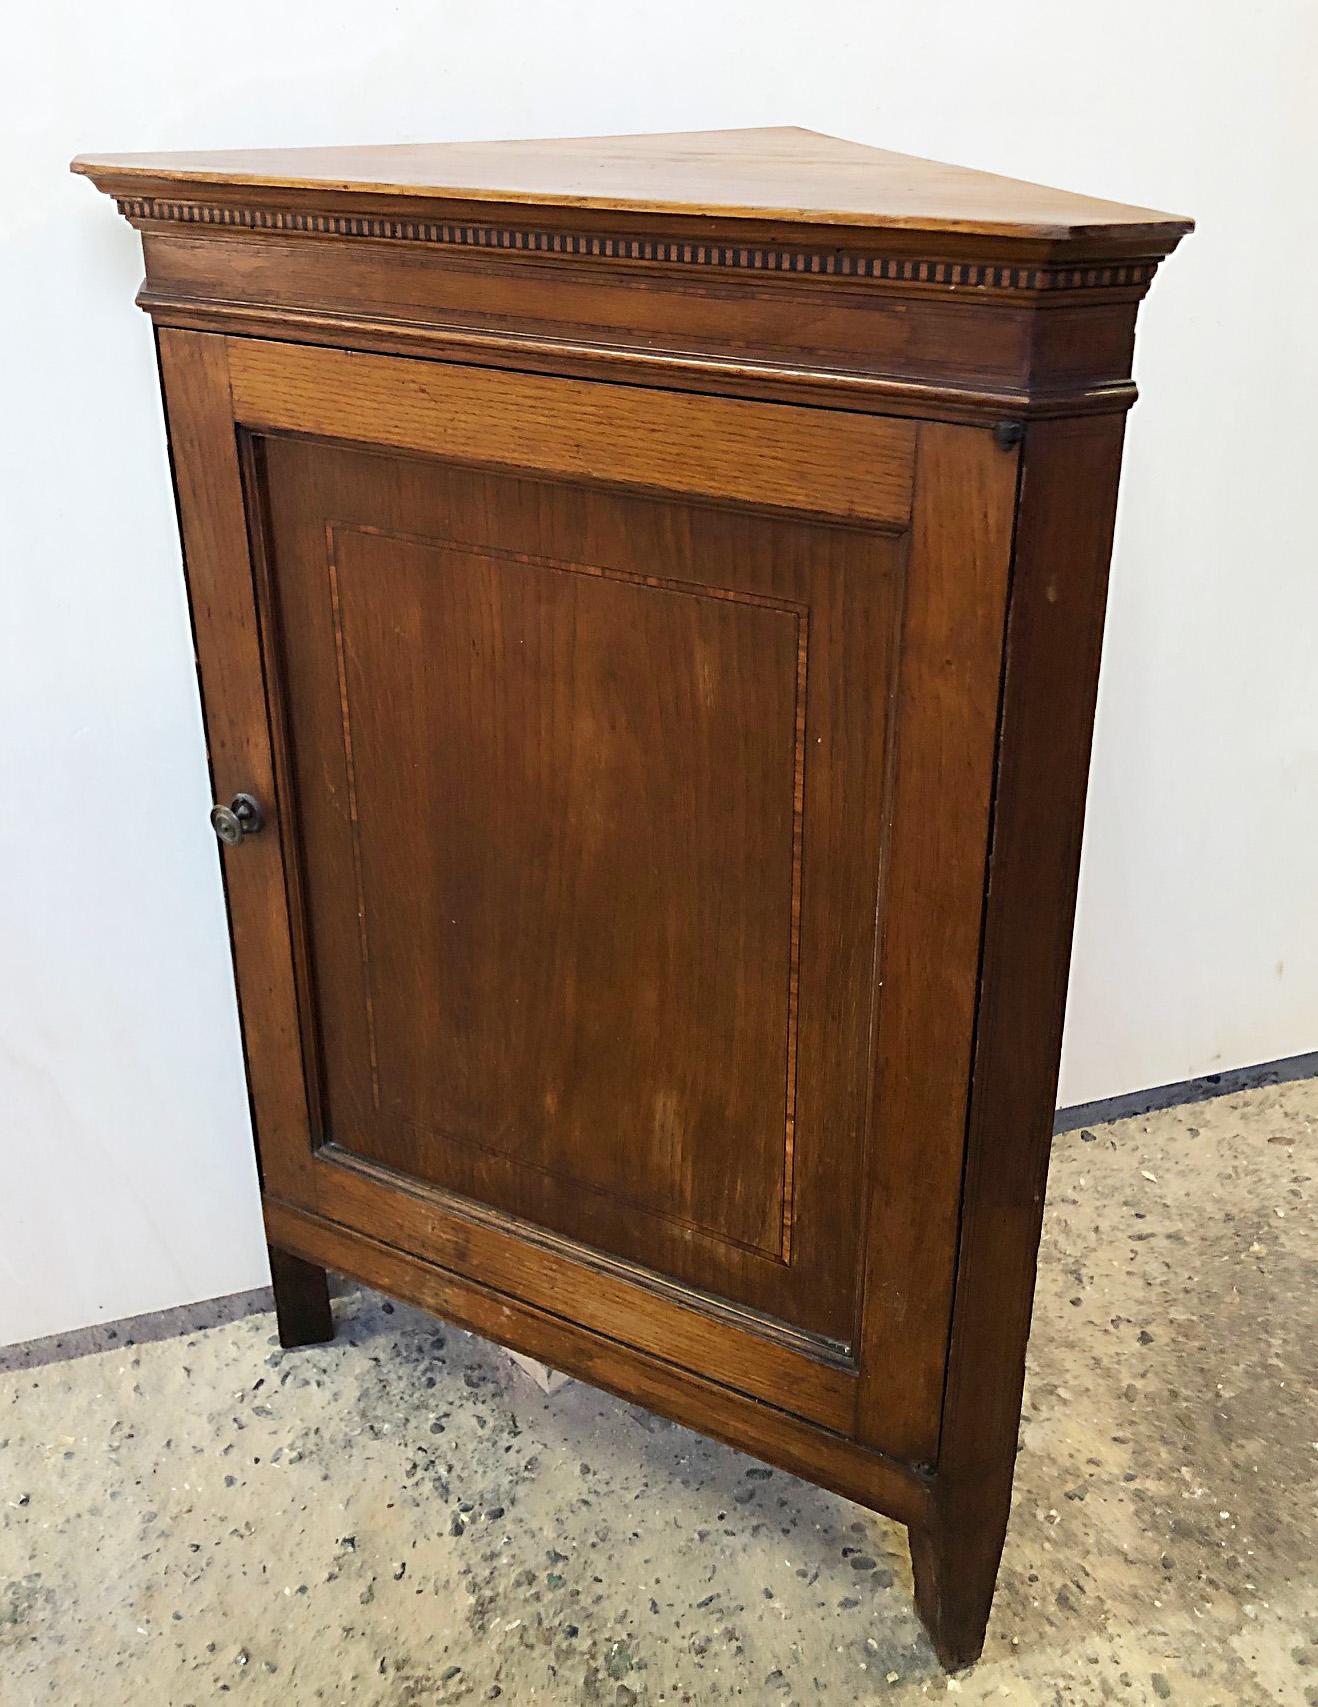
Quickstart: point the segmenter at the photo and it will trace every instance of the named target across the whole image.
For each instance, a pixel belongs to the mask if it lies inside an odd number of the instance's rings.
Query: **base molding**
[[[269,1243],[307,1263],[330,1268],[534,1359],[827,1488],[909,1526],[923,1523],[930,1512],[931,1479],[916,1468],[648,1353],[571,1322],[365,1235],[267,1197],[263,1206]]]

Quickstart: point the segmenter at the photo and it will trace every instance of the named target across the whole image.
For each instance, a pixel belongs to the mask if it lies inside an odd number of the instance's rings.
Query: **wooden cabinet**
[[[979,1652],[1006,1521],[1059,1046],[1107,568],[1136,304],[1186,222],[787,130],[570,142],[80,159],[142,232],[179,499],[281,1332],[293,1344],[330,1332],[323,1268],[343,1270],[823,1483],[910,1525],[921,1612],[949,1665]]]

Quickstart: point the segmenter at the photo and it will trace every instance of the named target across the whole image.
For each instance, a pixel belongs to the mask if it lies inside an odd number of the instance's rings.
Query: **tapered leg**
[[[334,1339],[334,1328],[326,1270],[280,1249],[268,1246],[280,1345],[289,1348],[324,1343]]]
[[[981,1650],[1008,1519],[1041,1219],[1050,1152],[1105,595],[1123,430],[1122,416],[1029,422],[1017,472],[1019,496],[1013,553],[993,817],[950,1343],[930,1515],[911,1539],[918,1606],[940,1657],[951,1669],[971,1663]]]
[[[964,1512],[959,1523],[954,1515],[937,1515],[927,1525],[911,1529],[909,1536],[917,1609],[941,1663],[949,1671],[956,1671],[975,1663],[983,1647],[1005,1533],[1005,1521],[985,1521],[982,1514]]]

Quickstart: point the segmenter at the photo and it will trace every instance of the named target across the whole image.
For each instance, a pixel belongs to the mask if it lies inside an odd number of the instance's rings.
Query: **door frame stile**
[[[159,363],[212,781],[217,800],[244,791],[253,793],[266,810],[266,828],[222,855],[222,873],[232,937],[237,996],[259,1169],[265,1191],[311,1210],[316,1203],[308,1105],[292,950],[285,850],[265,691],[265,669],[225,336],[162,327],[157,334]]]

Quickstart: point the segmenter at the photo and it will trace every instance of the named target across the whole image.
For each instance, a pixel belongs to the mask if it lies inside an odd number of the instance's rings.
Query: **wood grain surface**
[[[1139,232],[1155,243],[1180,236],[1191,223],[1176,216],[1070,193],[966,168],[928,161],[801,129],[776,128],[527,141],[78,156],[72,168],[120,194],[141,183],[171,183],[182,188],[224,185],[305,189],[329,194],[380,193],[429,201],[551,206],[728,219],[772,217],[790,223],[1054,238]]]
[[[79,158],[143,233],[159,347],[215,794],[255,793],[267,825],[222,856],[281,1337],[299,1344],[331,1331],[325,1268],[336,1267],[880,1509],[909,1525],[917,1602],[944,1663],[961,1667],[981,1650],[1007,1521],[1060,1040],[1112,526],[1138,300],[1190,222],[788,129],[528,143]]]
[[[784,411],[758,403],[422,362],[401,362],[368,355],[234,340],[229,349],[236,418],[246,425],[390,446],[436,457],[825,515],[904,527],[909,514],[915,435],[911,425],[837,411]]]

